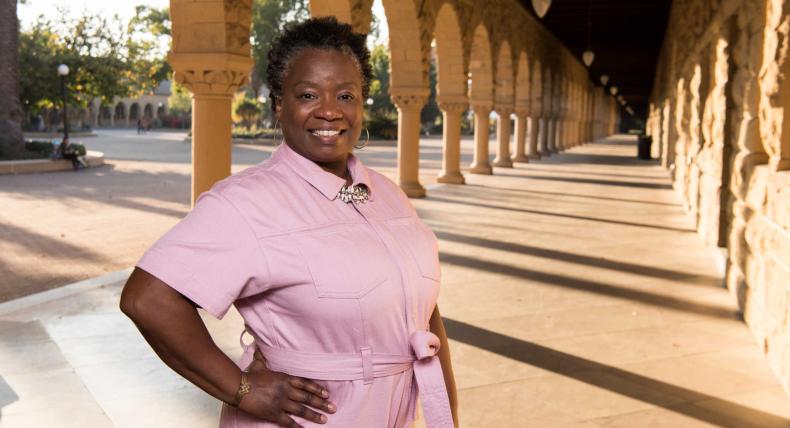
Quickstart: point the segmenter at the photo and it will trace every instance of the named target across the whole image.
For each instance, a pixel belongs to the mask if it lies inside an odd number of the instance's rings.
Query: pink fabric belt
[[[258,348],[264,356],[269,369],[311,379],[331,381],[362,380],[366,383],[372,383],[374,378],[389,376],[404,372],[412,367],[425,417],[426,427],[431,428],[453,428],[454,426],[441,365],[437,355],[440,345],[438,337],[429,331],[415,331],[410,337],[410,343],[413,355],[396,355],[372,353],[369,347],[362,347],[359,353],[309,353],[265,346],[259,339],[255,341]],[[254,346],[246,346],[245,354],[242,360],[243,367],[251,362]]]

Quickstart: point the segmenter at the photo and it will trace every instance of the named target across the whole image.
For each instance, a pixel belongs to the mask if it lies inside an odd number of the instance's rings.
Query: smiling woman
[[[284,142],[268,160],[220,182],[199,198],[192,212],[145,253],[125,286],[120,305],[162,359],[177,372],[224,403],[220,425],[224,427],[305,427],[319,424],[336,427],[412,427],[419,394],[428,428],[457,427],[456,394],[445,330],[436,305],[440,279],[436,237],[418,217],[403,191],[388,179],[363,165],[353,153],[363,125],[363,106],[371,76],[364,36],[332,18],[316,18],[289,28],[272,46],[267,74],[275,114],[283,130]],[[197,306],[221,318],[233,304],[238,310],[253,341],[235,364],[215,344],[195,310]]]

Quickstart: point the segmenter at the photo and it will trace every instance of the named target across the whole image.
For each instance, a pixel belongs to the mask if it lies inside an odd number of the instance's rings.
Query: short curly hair
[[[347,54],[356,62],[363,80],[362,91],[364,99],[368,97],[370,84],[373,77],[372,68],[369,61],[370,53],[366,45],[366,35],[354,32],[351,25],[338,22],[335,17],[320,17],[289,25],[279,37],[274,40],[268,54],[268,64],[266,72],[266,83],[270,91],[270,98],[272,102],[272,110],[275,110],[276,99],[282,97],[282,85],[292,60],[305,49],[336,50]]]

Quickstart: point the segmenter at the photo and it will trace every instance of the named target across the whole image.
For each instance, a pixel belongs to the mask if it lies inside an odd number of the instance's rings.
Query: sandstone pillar
[[[461,114],[468,109],[468,104],[465,100],[447,101],[439,100],[439,106],[443,114],[443,157],[442,170],[436,180],[441,183],[456,184],[465,184],[465,179],[460,170]]]
[[[192,171],[191,189],[192,203],[193,205],[201,193],[211,188],[213,184],[229,176],[231,171],[231,103],[233,95],[247,80],[252,61],[249,56],[226,54],[188,54],[170,53],[168,59],[174,71],[174,80],[192,92]]]
[[[540,159],[538,148],[539,141],[545,132],[545,128],[544,119],[534,115],[529,118],[528,137],[527,154],[530,159]]]
[[[558,119],[554,118],[550,118],[548,121],[548,128],[546,145],[545,150],[545,155],[549,157],[551,153],[557,153],[556,144],[558,125]]]
[[[497,155],[494,160],[494,166],[508,168],[512,167],[512,161],[510,157],[510,116],[514,110],[510,107],[506,106],[500,106],[495,109],[498,115],[497,128],[497,138],[498,142],[497,151]]]
[[[492,168],[489,162],[489,116],[493,105],[484,103],[476,103],[472,105],[475,116],[475,126],[474,130],[475,150],[472,164],[470,166],[470,173],[488,175],[492,174]]]
[[[427,97],[427,89],[404,90],[391,89],[391,97],[398,110],[398,171],[399,185],[407,196],[417,198],[424,197],[426,193],[425,188],[419,183],[419,150],[420,128],[420,113]]]
[[[516,110],[515,135],[515,152],[512,158],[512,162],[520,162],[525,163],[530,160],[526,154],[526,147],[529,133],[531,129],[532,125],[531,119],[527,115],[527,110]]]
[[[549,148],[549,141],[551,141],[553,137],[553,127],[554,121],[551,117],[547,117],[542,119],[541,123],[542,127],[540,135],[539,148],[539,152],[540,156],[545,157],[551,156]]]

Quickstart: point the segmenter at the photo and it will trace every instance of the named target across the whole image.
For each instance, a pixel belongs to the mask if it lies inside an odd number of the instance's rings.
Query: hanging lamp
[[[550,6],[551,6],[552,0],[532,0],[533,9],[539,18],[543,18],[546,14]]]
[[[588,1],[588,6],[587,29],[587,49],[583,52],[582,57],[583,63],[589,68],[594,61],[595,55],[591,47],[591,29],[592,25],[591,16],[591,3],[592,2]]]
[[[601,84],[605,86],[607,85],[609,81],[609,76],[605,74],[600,76],[600,80]]]

